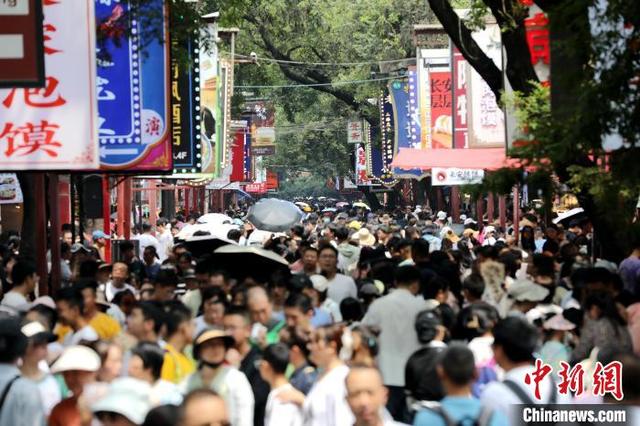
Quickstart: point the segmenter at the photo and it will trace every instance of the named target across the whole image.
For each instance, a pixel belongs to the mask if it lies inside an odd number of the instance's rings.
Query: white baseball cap
[[[151,408],[149,397],[151,390],[151,386],[147,383],[143,381],[129,377],[123,377],[114,380],[110,385],[107,394],[90,407],[94,413],[106,412],[115,413],[122,415],[135,424],[142,424]]]

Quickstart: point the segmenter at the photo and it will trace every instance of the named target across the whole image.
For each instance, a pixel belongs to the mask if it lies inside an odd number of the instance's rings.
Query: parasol
[[[266,231],[277,232],[284,232],[290,230],[292,226],[300,223],[304,215],[300,209],[294,204],[288,201],[276,199],[263,199],[250,208],[246,218],[250,222],[258,229]]]
[[[284,272],[288,271],[289,265],[287,261],[281,256],[271,251],[252,246],[225,245],[214,251],[213,260],[216,266],[228,272],[232,277],[240,279],[250,276],[260,282],[267,282],[273,273],[280,270]]]

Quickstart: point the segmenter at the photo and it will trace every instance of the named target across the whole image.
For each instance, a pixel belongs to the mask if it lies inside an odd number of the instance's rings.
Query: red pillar
[[[109,177],[105,175],[102,178],[102,196],[103,204],[102,208],[103,212],[103,232],[108,235],[111,235],[111,200],[109,186]],[[111,261],[111,239],[107,239],[106,242],[104,255],[105,257],[105,262],[110,263]]]
[[[118,208],[117,212],[118,216],[117,222],[119,233],[124,239],[130,239],[131,235],[131,215],[132,197],[131,178],[126,178],[117,186]]]
[[[478,226],[478,230],[482,232],[483,226],[484,228],[483,215],[484,214],[483,207],[484,200],[483,196],[479,196],[481,197],[476,201],[476,211]]]
[[[60,223],[71,223],[71,210],[70,187],[70,179],[69,175],[63,175],[58,177],[58,184],[57,191],[53,191],[58,195],[59,219]]]
[[[488,223],[491,224],[493,223],[495,217],[494,212],[494,197],[493,193],[489,193],[487,199],[487,211]]]
[[[190,211],[189,196],[189,190],[190,189],[186,188],[182,191],[184,191],[184,198],[185,216],[185,220],[187,215],[188,216]]]
[[[201,187],[197,190],[199,190],[199,206],[198,211],[202,214],[204,213],[205,209],[205,188],[203,187]]]
[[[157,180],[152,179],[147,181],[148,189],[146,192],[148,193],[149,213],[149,222],[152,227],[155,228],[157,221],[157,197],[158,193],[157,186]]]
[[[460,218],[460,192],[458,186],[453,186],[451,189],[451,212],[453,223],[459,222]]]
[[[506,197],[504,196],[499,196],[498,201],[499,217],[500,225],[503,229],[506,228]]]

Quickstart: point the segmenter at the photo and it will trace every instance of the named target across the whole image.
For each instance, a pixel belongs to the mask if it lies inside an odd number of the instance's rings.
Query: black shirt
[[[256,364],[262,357],[261,350],[253,345],[250,351],[241,362],[239,370],[245,374],[253,390],[255,402],[254,415],[254,426],[263,426],[268,395],[270,391],[270,385],[262,379]]]

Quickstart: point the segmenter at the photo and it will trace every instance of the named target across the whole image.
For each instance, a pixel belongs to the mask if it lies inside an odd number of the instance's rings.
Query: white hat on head
[[[474,224],[478,223],[472,218],[465,218],[463,224],[465,225]]]
[[[360,246],[367,246],[367,247],[375,245],[375,237],[371,233],[368,228],[364,227],[357,232],[352,236],[352,240],[359,242]]]
[[[151,404],[149,398],[151,391],[151,386],[146,382],[136,379],[128,377],[123,377],[114,380],[110,385],[107,394],[90,407],[94,413],[105,412],[109,412],[122,415],[135,424],[142,424],[151,408]]]
[[[437,219],[442,221],[447,219],[447,213],[443,211],[439,211],[437,214]]]
[[[311,275],[309,278],[313,285],[313,288],[317,291],[321,293],[327,291],[329,284],[327,278],[322,275],[316,274],[315,275]]]
[[[67,371],[78,371],[97,372],[101,366],[101,361],[99,355],[89,347],[78,345],[67,347],[51,367],[51,373],[55,374]]]

